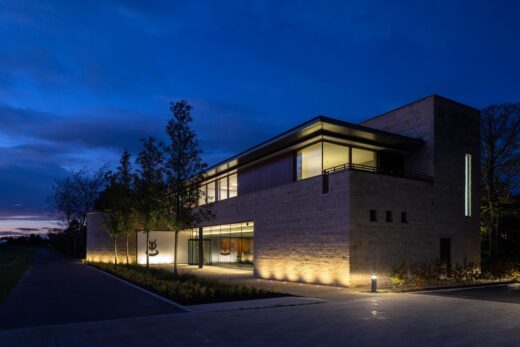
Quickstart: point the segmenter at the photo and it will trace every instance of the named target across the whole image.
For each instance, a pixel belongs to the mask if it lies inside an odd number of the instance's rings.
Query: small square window
[[[401,212],[401,223],[408,223],[407,217],[407,213],[405,212]]]
[[[376,210],[370,210],[370,221],[377,221],[377,215]]]
[[[393,222],[392,217],[392,211],[386,211],[386,222]]]

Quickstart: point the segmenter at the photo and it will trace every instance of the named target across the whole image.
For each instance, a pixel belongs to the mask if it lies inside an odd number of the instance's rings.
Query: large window
[[[349,147],[326,142],[323,142],[323,170],[329,169],[343,165],[348,164],[350,160],[349,155]]]
[[[297,152],[297,178],[300,180],[319,175],[322,173],[322,142],[306,147],[302,149]]]
[[[296,176],[298,180],[321,175],[323,171],[338,167],[341,167],[350,163],[375,168],[377,163],[376,158],[376,152],[368,150],[341,145],[327,142],[320,142],[304,148],[298,151],[296,157]]]
[[[471,154],[466,154],[465,157],[465,184],[464,189],[465,197],[464,195],[465,203],[465,216],[470,217],[471,217],[471,204],[472,176],[472,158]]]
[[[238,183],[237,174],[233,174],[229,176],[229,198],[236,197],[238,194]]]
[[[253,264],[254,246],[253,236],[254,232],[254,222],[243,222],[234,224],[220,225],[203,228],[204,263],[208,264],[232,267],[252,268]],[[188,259],[190,264],[196,264],[198,261],[198,229],[193,229],[190,240],[189,255]]]
[[[233,173],[233,174],[218,178],[217,178],[210,182],[204,184],[200,186],[201,195],[199,198],[199,206],[217,201],[223,200],[234,197],[238,196],[238,177],[237,173]]]
[[[207,203],[211,203],[216,201],[216,182],[214,181],[207,184]]]
[[[373,167],[376,167],[376,153],[373,151],[356,148],[352,148],[352,163],[354,164]]]
[[[219,190],[219,199],[217,200],[224,200],[228,198],[228,178],[227,176],[222,178],[218,180]]]
[[[200,194],[199,192],[199,196],[198,205],[200,206],[205,204],[206,202],[207,193],[206,190],[207,186],[205,185],[204,185],[199,188]]]

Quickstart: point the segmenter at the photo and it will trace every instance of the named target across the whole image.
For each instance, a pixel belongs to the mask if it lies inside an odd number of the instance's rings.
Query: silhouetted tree
[[[165,191],[163,161],[163,154],[161,150],[162,144],[157,145],[154,138],[150,137],[142,141],[144,149],[139,153],[136,161],[137,165],[137,174],[135,177],[135,209],[138,217],[139,223],[146,235],[146,264],[149,268],[149,233],[158,226],[163,218],[164,208]]]
[[[114,238],[114,249],[115,263],[117,263],[117,239],[120,235],[125,237],[126,263],[129,264],[129,236],[134,229],[136,213],[135,213],[132,170],[130,160],[130,153],[126,150],[121,154],[120,164],[115,173],[110,174],[109,179],[109,185],[101,195],[98,207],[107,212],[104,217],[104,223],[110,236]]]
[[[165,201],[165,225],[175,233],[174,250],[174,274],[177,274],[177,264],[178,236],[180,231],[192,228],[212,216],[207,205],[195,209],[201,193],[199,186],[204,178],[203,172],[207,165],[201,159],[195,132],[189,127],[192,120],[190,112],[192,108],[186,101],[182,101],[170,104],[170,109],[173,117],[168,123],[166,130],[170,140],[165,149],[165,169],[167,189],[167,197]]]
[[[96,171],[92,171],[85,169],[74,171],[68,176],[64,178],[56,180],[52,188],[52,192],[47,200],[51,214],[61,222],[65,229],[65,235],[70,235],[72,242],[72,256],[80,256],[84,252],[85,240],[85,227],[88,212],[93,208],[98,198],[100,193],[105,187],[107,180],[107,172],[106,167],[103,167]]]
[[[481,204],[481,218],[484,233],[488,238],[489,246],[488,260],[493,261],[497,258],[499,221],[512,203],[512,193],[519,187],[520,179],[520,104],[505,103],[486,107],[482,112],[481,125],[481,179],[482,183]]]

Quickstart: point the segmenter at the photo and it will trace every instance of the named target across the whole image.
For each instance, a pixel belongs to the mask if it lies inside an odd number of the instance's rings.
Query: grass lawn
[[[16,247],[3,245],[4,246],[0,246],[0,303],[5,299],[32,262],[32,257],[35,251],[33,248]]]
[[[172,272],[163,269],[145,268],[147,267],[136,265],[118,265],[102,263],[88,263],[90,265],[112,274],[170,299],[178,303],[186,305],[198,304],[266,298],[284,296],[288,296],[285,294],[267,291],[246,285],[228,283],[212,280],[205,279],[191,274],[181,274],[175,277]]]

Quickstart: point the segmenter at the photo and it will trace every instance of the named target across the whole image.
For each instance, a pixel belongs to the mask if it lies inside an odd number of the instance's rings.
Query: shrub
[[[181,274],[175,275],[171,272],[164,269],[152,268],[148,269],[138,265],[131,265],[99,263],[88,263],[102,270],[113,274],[126,280],[171,299],[182,304],[198,304],[224,301],[254,299],[278,296],[282,294],[267,291],[246,285],[226,283],[213,280],[206,279],[189,274]]]
[[[396,287],[398,286],[402,289],[404,285],[406,282],[406,278],[405,276],[406,272],[406,268],[404,263],[403,262],[400,266],[392,267],[390,273],[390,279],[395,288]]]

